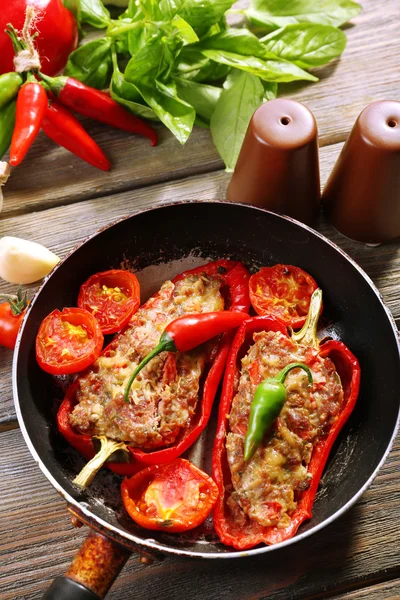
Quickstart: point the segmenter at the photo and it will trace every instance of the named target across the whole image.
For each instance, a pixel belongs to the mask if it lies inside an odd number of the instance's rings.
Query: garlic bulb
[[[0,239],[0,277],[11,283],[18,284],[27,284],[32,283],[46,276],[59,261],[59,257],[40,244],[15,237],[6,236]]]

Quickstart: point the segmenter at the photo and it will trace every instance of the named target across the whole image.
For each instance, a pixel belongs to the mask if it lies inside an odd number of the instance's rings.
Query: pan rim
[[[74,246],[44,279],[28,308],[26,316],[18,334],[14,353],[12,369],[12,385],[15,409],[20,428],[25,441],[32,456],[42,472],[52,485],[68,503],[79,510],[89,521],[93,520],[105,530],[138,546],[142,546],[158,553],[209,559],[222,559],[254,556],[286,547],[305,539],[333,522],[353,506],[371,484],[380,470],[393,446],[394,441],[400,426],[400,402],[396,421],[389,443],[380,461],[371,475],[362,487],[348,502],[333,514],[319,524],[287,540],[275,545],[257,547],[245,551],[235,550],[224,552],[205,552],[182,549],[164,545],[151,538],[141,538],[111,524],[95,514],[65,491],[42,461],[29,437],[22,414],[17,385],[17,370],[19,351],[21,338],[31,310],[48,280],[78,248],[80,248],[93,238],[121,222],[138,215],[179,205],[200,204],[208,204],[235,205],[273,215],[283,220],[288,221],[313,235],[330,246],[350,263],[364,279],[374,293],[385,312],[392,329],[400,359],[400,342],[394,318],[384,301],[380,292],[371,279],[352,257],[351,257],[335,243],[314,229],[293,218],[247,204],[222,200],[208,200],[184,200],[152,205],[147,208],[124,216],[99,229]]]

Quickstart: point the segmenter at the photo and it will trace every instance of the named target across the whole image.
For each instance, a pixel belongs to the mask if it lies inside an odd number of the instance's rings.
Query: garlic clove
[[[6,236],[0,239],[0,277],[11,283],[18,284],[28,284],[37,281],[46,276],[59,261],[59,257],[43,246],[37,243],[19,238],[10,236]]]

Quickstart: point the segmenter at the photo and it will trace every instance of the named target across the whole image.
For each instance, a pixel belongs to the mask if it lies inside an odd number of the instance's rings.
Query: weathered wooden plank
[[[109,596],[110,600],[121,600],[127,598],[144,598],[148,600],[203,600],[207,597],[211,600],[280,600],[330,597],[338,593],[400,576],[399,554],[400,530],[397,526],[399,506],[398,473],[400,466],[400,437],[376,480],[355,507],[335,523],[312,537],[287,549],[253,559],[219,560],[196,560],[169,558],[145,568],[133,556],[122,572]],[[77,531],[70,525],[64,502],[45,479],[29,454],[19,430],[0,433],[0,498],[0,575],[2,600],[39,600],[51,579],[65,571],[86,533],[86,528]],[[338,597],[347,600],[355,598],[371,598],[367,595]],[[391,597],[375,595],[376,598]]]
[[[222,169],[222,163],[213,145],[208,131],[197,128],[187,144],[182,147],[165,128],[160,126],[160,146],[151,149],[147,140],[119,132],[108,127],[85,121],[89,131],[108,155],[113,165],[112,172],[104,173],[93,168],[55,145],[41,134],[23,164],[14,170],[8,184],[2,217],[69,203],[192,175]],[[321,146],[344,140],[357,116],[364,107],[372,101],[387,98],[394,99],[399,96],[400,84],[397,57],[400,51],[400,38],[398,34],[399,9],[396,0],[388,0],[384,2],[364,2],[363,12],[353,20],[354,25],[347,27],[348,45],[342,58],[323,68],[315,70],[321,80],[314,84],[299,84],[282,86],[281,94],[305,103],[313,112],[318,123]]]
[[[332,600],[398,600],[400,597],[400,579],[396,579],[385,583],[371,586],[348,593],[333,597]]]
[[[0,238],[4,235],[16,235],[42,243],[61,256],[65,255],[68,251],[92,233],[116,219],[152,205],[185,199],[223,199],[229,177],[223,170],[206,176],[194,177],[163,185],[159,185],[69,205],[11,218],[0,221]],[[400,317],[400,306],[398,296],[398,283],[400,279],[400,247],[397,243],[387,244],[373,248],[347,239],[321,220],[318,229],[356,259],[378,286],[385,300],[395,317]],[[15,427],[15,414],[12,399],[10,380],[12,352],[0,346],[0,393],[2,400],[0,407],[0,428]],[[342,144],[321,148],[321,161],[322,179],[325,180],[339,152]],[[16,287],[0,281],[0,292],[15,292]],[[38,286],[34,284],[30,286],[33,292]]]

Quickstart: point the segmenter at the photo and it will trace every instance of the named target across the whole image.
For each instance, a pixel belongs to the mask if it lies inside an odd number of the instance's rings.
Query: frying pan
[[[85,600],[103,598],[131,552],[138,552],[149,559],[159,554],[228,559],[271,552],[311,535],[336,519],[356,501],[372,481],[390,449],[399,421],[400,375],[400,351],[395,324],[373,283],[354,261],[327,239],[301,223],[252,206],[223,202],[185,202],[159,206],[128,217],[100,231],[71,252],[51,273],[32,302],[17,341],[13,369],[13,389],[18,418],[26,443],[47,478],[66,499],[70,510],[78,520],[89,524],[92,530],[65,576],[57,578],[44,596],[47,600]],[[294,264],[302,267],[316,279],[324,294],[324,319],[322,335],[341,339],[359,359],[362,370],[360,395],[356,408],[333,448],[314,507],[312,520],[302,525],[296,537],[275,546],[261,546],[242,553],[220,544],[211,527],[178,535],[143,530],[128,518],[118,493],[120,478],[107,469],[101,470],[87,491],[80,492],[70,483],[83,465],[83,459],[59,436],[55,423],[55,412],[68,381],[56,380],[38,368],[35,358],[35,337],[41,320],[53,310],[75,305],[80,285],[93,273],[112,268],[128,268],[134,270],[140,281],[143,301],[157,290],[162,282],[185,270],[218,258],[229,258],[243,260],[250,270],[278,263]],[[216,418],[188,453],[189,458],[208,471]]]

